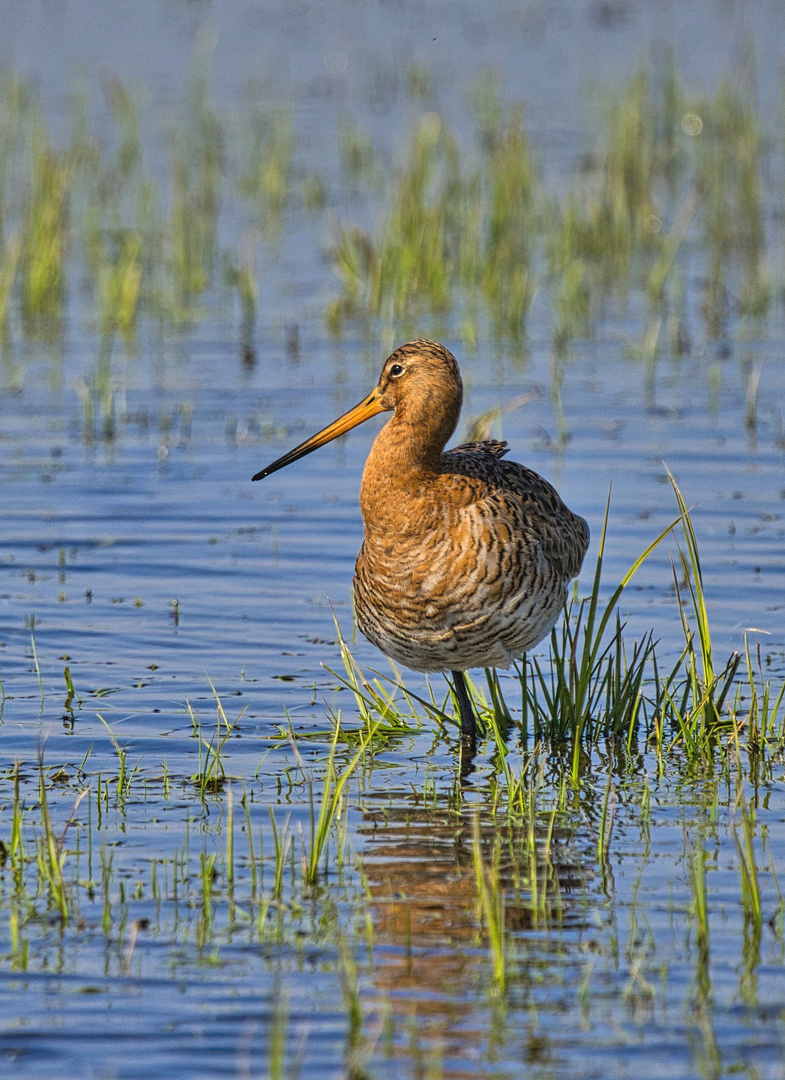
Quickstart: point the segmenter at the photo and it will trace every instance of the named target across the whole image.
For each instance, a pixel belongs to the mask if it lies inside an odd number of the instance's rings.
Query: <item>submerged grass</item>
[[[478,145],[476,155],[465,154],[438,114],[426,114],[411,133],[404,165],[390,180],[385,220],[376,236],[353,225],[340,226],[331,254],[341,285],[341,294],[327,311],[328,328],[338,334],[346,319],[375,320],[384,328],[425,313],[460,308],[464,340],[474,346],[482,307],[495,335],[514,341],[524,337],[528,312],[539,289],[547,287],[552,310],[554,345],[562,353],[573,338],[590,334],[609,302],[641,290],[652,309],[652,325],[667,316],[668,342],[677,354],[689,348],[680,289],[685,259],[699,250],[706,269],[703,311],[708,337],[718,337],[732,315],[764,316],[772,299],[763,208],[763,142],[753,95],[725,83],[710,101],[689,102],[671,64],[657,87],[645,69],[635,74],[608,107],[604,140],[586,159],[572,187],[561,200],[546,194],[529,144],[521,109],[504,110],[494,84],[485,82],[474,94]]]
[[[340,117],[335,136],[343,182],[354,199],[385,206],[377,230],[334,217],[327,178],[304,173],[297,160],[299,140],[291,114],[259,101],[237,119],[224,117],[209,100],[207,62],[198,59],[189,75],[179,116],[161,131],[139,109],[140,96],[109,75],[100,80],[106,117],[89,93],[74,97],[69,135],[56,143],[33,87],[11,73],[0,87],[0,322],[4,336],[57,334],[65,313],[87,286],[100,335],[133,341],[145,316],[159,325],[194,318],[227,282],[239,299],[241,348],[253,364],[252,340],[260,311],[259,253],[274,259],[291,213],[330,213],[334,236],[330,252],[340,291],[324,312],[329,329],[337,335],[352,320],[387,338],[419,323],[456,316],[456,327],[471,348],[486,330],[523,348],[529,311],[540,293],[549,305],[556,353],[562,356],[573,338],[592,334],[609,305],[637,291],[648,306],[651,339],[679,354],[690,348],[684,293],[684,275],[699,273],[703,283],[702,313],[708,338],[725,337],[732,318],[761,319],[777,296],[766,223],[764,175],[770,163],[749,77],[724,83],[711,99],[689,101],[672,65],[657,79],[641,68],[605,109],[605,130],[561,199],[546,192],[521,106],[504,107],[498,87],[487,79],[472,92],[477,145],[468,151],[436,111],[421,113],[394,169],[381,170],[377,150],[349,117]],[[148,158],[151,135],[169,147],[168,174],[153,169]],[[115,437],[113,425],[98,424],[97,437]]]
[[[350,778],[365,755],[375,735],[376,727],[370,729],[361,736],[359,749],[338,776],[335,770],[335,753],[340,733],[340,722],[336,721],[334,734],[326,767],[321,802],[317,816],[314,800],[313,778],[309,776],[307,780],[310,800],[310,848],[307,854],[304,876],[309,885],[316,884],[320,874],[320,863],[324,860],[327,864],[329,839],[335,825],[341,816],[343,805],[343,793]]]
[[[677,901],[672,899],[662,931],[663,881],[643,880],[659,823],[651,808],[671,797],[682,775],[685,793],[697,791],[683,744],[654,745],[644,755],[627,754],[614,734],[585,747],[576,760],[570,745],[513,746],[520,711],[505,706],[503,682],[493,673],[481,696],[489,732],[487,764],[467,784],[440,759],[436,770],[426,770],[421,793],[388,782],[390,738],[382,733],[397,698],[379,695],[380,710],[348,736],[342,721],[322,734],[320,747],[292,731],[267,764],[264,778],[229,779],[229,761],[221,752],[226,784],[201,793],[193,777],[205,768],[204,745],[195,719],[194,764],[154,777],[142,764],[130,771],[117,745],[103,775],[87,773],[89,753],[78,768],[17,766],[0,776],[0,963],[12,971],[44,972],[53,950],[64,957],[99,948],[107,977],[143,978],[153,973],[164,951],[169,976],[210,969],[212,979],[234,980],[249,949],[274,982],[265,1056],[271,1070],[294,1074],[306,1040],[286,1004],[298,992],[297,1017],[308,1011],[297,972],[307,979],[335,979],[335,1001],[328,1010],[345,1024],[345,1059],[351,1075],[375,1075],[381,1047],[390,1044],[399,1075],[409,1075],[406,1062],[425,1060],[428,1039],[414,1049],[406,1032],[442,1015],[433,1002],[448,999],[438,1039],[447,1039],[457,998],[478,1022],[488,1009],[491,1027],[483,1052],[492,1056],[547,1006],[555,979],[561,1006],[598,1023],[617,984],[623,1024],[684,1000],[708,1050],[721,1057],[721,1031],[712,1040],[714,963],[726,966],[727,920],[737,918],[743,936],[739,999],[756,1014],[763,934],[768,923],[782,942],[782,908],[773,853],[767,848],[762,822],[767,811],[742,786],[753,782],[750,760],[736,791],[728,779],[744,772],[736,738],[724,780],[708,760],[700,774],[705,790],[694,795],[699,822],[685,830],[684,859],[671,858]],[[736,899],[723,884],[722,917],[713,922],[715,849],[738,867]],[[629,942],[621,958],[627,895],[617,869],[618,857],[641,859],[629,923]],[[292,762],[302,781],[277,795],[273,781]],[[671,782],[651,777],[657,755],[668,757]],[[667,967],[694,966],[694,979],[668,981]],[[217,733],[233,729],[216,693]],[[141,835],[160,823],[148,853],[139,861]],[[695,948],[678,957],[681,933]],[[172,832],[178,805],[183,819],[177,839]],[[360,708],[371,701],[360,679]],[[242,815],[234,795],[243,779]]]

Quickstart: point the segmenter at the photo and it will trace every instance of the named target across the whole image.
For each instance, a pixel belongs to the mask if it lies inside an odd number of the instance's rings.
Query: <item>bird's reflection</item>
[[[516,1001],[523,1002],[532,971],[557,964],[574,939],[576,944],[592,918],[586,895],[599,891],[599,872],[584,816],[545,808],[514,821],[473,807],[457,809],[402,793],[367,798],[360,834],[363,840],[363,861],[375,934],[373,985],[401,1016],[416,1017],[418,1025],[426,1024],[431,1038],[445,1047],[444,1076],[466,1075],[449,1067],[447,1058],[456,1063],[478,1037],[484,989],[492,990],[492,967],[478,894],[477,843],[481,865],[504,896],[503,921],[511,956],[526,953],[526,964],[516,963],[512,976]]]

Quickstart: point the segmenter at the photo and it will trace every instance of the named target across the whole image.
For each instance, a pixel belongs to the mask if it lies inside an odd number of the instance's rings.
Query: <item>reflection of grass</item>
[[[705,846],[708,834],[740,868],[737,898],[723,885],[723,916],[712,928],[712,948],[724,957],[730,911],[745,925],[738,987],[742,1002],[754,1005],[761,954],[761,931],[778,898],[766,895],[776,876],[756,863],[756,835],[765,811],[743,802],[718,776],[697,796],[705,822],[685,849],[687,868],[675,852],[670,865],[679,894],[664,931],[646,915],[650,901],[658,908],[665,884],[660,881],[653,902],[640,884],[648,854],[627,850],[625,859],[642,858],[630,919],[628,971],[618,961],[627,901],[622,878],[615,883],[617,836],[629,847],[638,813],[655,817],[670,788],[653,780],[654,800],[646,798],[645,766],[609,754],[598,771],[586,755],[572,776],[570,752],[554,758],[540,745],[521,760],[511,745],[493,780],[469,787],[463,808],[448,808],[443,778],[425,801],[415,792],[386,791],[374,774],[373,754],[351,772],[357,751],[339,773],[335,767],[336,737],[321,752],[328,820],[340,778],[341,826],[350,815],[349,852],[337,874],[338,854],[324,846],[315,861],[306,828],[312,784],[288,791],[285,826],[273,811],[276,799],[257,782],[247,782],[243,797],[245,830],[234,820],[231,789],[214,791],[208,808],[195,792],[193,806],[203,816],[193,852],[187,839],[169,852],[157,845],[153,859],[138,861],[138,829],[149,829],[165,802],[165,787],[192,792],[188,774],[145,778],[143,800],[116,803],[126,842],[106,848],[115,829],[88,806],[106,800],[106,784],[69,792],[62,767],[35,770],[27,780],[19,766],[4,778],[14,796],[0,802],[0,834],[9,839],[0,849],[0,967],[44,973],[52,947],[69,959],[99,948],[108,977],[148,976],[163,948],[173,973],[231,968],[248,948],[258,953],[274,981],[262,1057],[272,1075],[296,1075],[307,1002],[301,993],[311,970],[335,981],[335,1006],[343,1021],[347,1075],[375,1075],[383,1032],[404,1072],[409,1057],[430,1053],[431,1037],[419,1023],[423,1043],[415,1049],[404,1033],[413,1013],[427,1007],[435,1023],[434,990],[460,1001],[463,1019],[493,1001],[497,1046],[544,1007],[556,984],[567,1001],[582,979],[584,1019],[599,1023],[611,992],[634,1017],[686,997],[707,1053],[719,1052],[713,1041],[712,956],[708,946],[712,893]],[[685,792],[695,791],[689,759],[674,753],[668,765]],[[350,851],[358,828],[370,842],[362,869]],[[667,966],[694,965],[695,978],[668,983]],[[314,888],[306,869],[328,859],[329,870]],[[385,794],[369,819],[359,807],[373,791]],[[607,906],[614,908],[606,942],[597,919]],[[24,804],[28,781],[40,811],[35,816]],[[678,955],[682,936],[696,946],[687,959]],[[518,784],[514,807],[504,806],[504,790]],[[57,942],[48,941],[50,916],[57,919]],[[466,948],[481,935],[488,949]],[[91,850],[101,853],[92,880]],[[489,708],[499,687],[488,686]],[[506,743],[496,728],[499,753]],[[175,825],[169,804],[167,831]],[[241,987],[246,975],[231,973]]]
[[[744,911],[745,918],[752,926],[756,934],[760,935],[762,923],[762,907],[758,868],[753,840],[754,812],[752,808],[747,806],[740,791],[739,796],[739,807],[742,823],[742,839],[739,838],[738,831],[734,826],[734,838],[738,852]]]
[[[479,822],[475,815],[472,828],[474,865],[481,919],[488,936],[493,968],[494,979],[500,992],[504,993],[507,981],[507,953],[504,930],[504,894],[499,881],[499,842],[498,837],[493,848],[491,865],[487,866],[483,860]]]
[[[707,968],[709,959],[709,921],[706,874],[706,852],[701,838],[692,847],[689,853],[689,865],[692,894],[691,913],[694,919],[696,939],[701,970],[705,972]]]

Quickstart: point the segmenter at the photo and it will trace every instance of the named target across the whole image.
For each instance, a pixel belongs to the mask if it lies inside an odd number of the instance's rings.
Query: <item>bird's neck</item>
[[[390,421],[382,428],[373,445],[364,470],[360,495],[362,512],[366,527],[386,527],[385,522],[390,513],[398,517],[403,504],[421,499],[428,485],[440,471],[440,460],[447,441],[455,430],[460,410],[460,402],[446,402],[437,400],[398,407]]]

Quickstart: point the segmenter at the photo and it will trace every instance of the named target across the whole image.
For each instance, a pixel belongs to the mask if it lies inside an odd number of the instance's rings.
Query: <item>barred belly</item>
[[[356,613],[360,631],[388,657],[416,671],[434,672],[482,667],[505,667],[548,634],[556,622],[566,600],[567,584],[553,569],[536,546],[520,542],[483,544],[483,537],[471,537],[471,557],[464,560],[456,549],[454,532],[441,541],[413,551],[396,550],[394,559],[377,545],[365,543],[358,556],[354,580]]]

